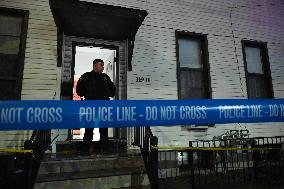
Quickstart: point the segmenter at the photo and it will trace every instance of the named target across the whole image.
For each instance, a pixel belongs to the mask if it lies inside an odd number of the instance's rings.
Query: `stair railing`
[[[35,183],[38,171],[45,152],[47,150],[51,143],[51,131],[49,130],[34,130],[30,139],[30,140],[25,141],[24,147],[25,149],[29,149],[33,151],[33,160],[30,168],[31,170],[30,187],[32,189]]]
[[[140,128],[139,136],[137,141],[141,141],[135,144],[135,145],[139,146],[141,151],[141,152],[144,162],[146,170],[151,186],[152,189],[158,189],[158,149],[153,147],[158,145],[158,138],[152,134],[151,129],[148,127],[142,127],[144,128]]]

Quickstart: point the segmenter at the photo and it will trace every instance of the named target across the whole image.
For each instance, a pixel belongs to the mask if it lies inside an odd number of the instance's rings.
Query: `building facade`
[[[117,99],[194,99],[198,98],[215,99],[284,98],[284,2],[280,0],[253,0],[249,1],[241,0],[198,0],[102,0],[72,1],[72,8],[62,8],[51,0],[0,0],[0,45],[1,65],[0,78],[1,99],[42,100],[50,100],[69,99],[74,78],[74,45],[85,46],[97,46],[114,49],[117,53],[116,62],[117,66],[116,77],[116,84],[118,88]],[[193,126],[151,127],[152,132],[159,138],[159,144],[166,145],[187,145],[188,140],[211,139],[215,136],[219,136],[231,129],[248,129],[252,136],[275,136],[284,135],[284,123],[264,123],[250,124],[236,123],[219,125],[197,127]],[[113,11],[117,7],[130,9],[147,11],[148,14],[134,32],[125,37],[117,34],[127,32],[128,25],[123,25],[112,28],[108,25],[104,31],[109,35],[89,35],[88,30],[75,20],[83,12],[76,14],[76,5],[93,8],[92,4],[104,6],[99,8],[108,10],[109,5]],[[22,146],[24,140],[30,137],[32,131],[0,131],[0,148]],[[59,135],[56,140],[67,140],[68,130],[54,130],[53,137]],[[67,18],[71,15],[74,21],[83,32],[75,32],[76,27],[69,27]],[[132,139],[132,129],[122,130],[122,135],[127,136],[130,144]],[[98,33],[103,31],[103,21],[98,25],[89,25],[90,28],[99,28]],[[70,12],[70,15],[60,15],[63,11]],[[129,22],[130,18],[121,16]],[[57,0],[62,3],[69,4],[62,0]],[[119,14],[113,14],[116,19]],[[86,17],[93,16],[86,13]]]

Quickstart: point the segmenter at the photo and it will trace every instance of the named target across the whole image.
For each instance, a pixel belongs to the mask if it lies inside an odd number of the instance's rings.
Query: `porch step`
[[[94,178],[108,177],[124,175],[135,175],[144,174],[145,172],[139,167],[137,168],[129,168],[117,169],[94,171],[95,170],[87,171],[65,172],[66,173],[55,173],[51,174],[39,175],[37,178],[37,182],[47,182],[56,181],[73,180],[77,179]]]
[[[146,173],[142,156],[139,154],[129,156],[122,156],[117,154],[105,155],[98,155],[84,156],[77,155],[73,157],[70,156],[61,158],[57,156],[56,158],[49,157],[45,157],[43,162],[41,164],[37,177],[34,189],[41,189],[45,188],[52,189],[68,189],[98,189],[102,188],[106,189],[111,188],[126,188],[145,187],[150,189],[148,177]]]
[[[98,153],[99,152],[103,152],[101,151],[105,150],[109,153],[116,153],[126,151],[127,145],[127,143],[125,139],[110,139],[106,144],[102,144],[101,141],[93,141],[91,145],[91,148],[93,148],[94,152]],[[86,144],[81,140],[72,140],[68,141],[57,141],[56,144],[56,152],[60,152],[79,153],[84,149],[86,148]]]
[[[46,160],[41,163],[38,175],[51,174],[65,173],[85,171],[91,171],[110,170],[114,169],[133,168],[141,168],[142,171],[144,167],[144,163],[141,156],[129,156],[123,157],[116,155],[100,155],[98,156],[78,156],[74,158],[63,159],[59,160],[57,157],[55,161],[51,159],[47,161]]]
[[[143,186],[129,187],[121,187],[118,189],[151,189],[150,185],[146,185],[148,186]]]
[[[192,185],[190,181],[190,176],[177,176],[179,177],[175,177],[159,179],[159,189],[168,189],[170,185],[171,186],[174,186],[175,189],[192,189]]]

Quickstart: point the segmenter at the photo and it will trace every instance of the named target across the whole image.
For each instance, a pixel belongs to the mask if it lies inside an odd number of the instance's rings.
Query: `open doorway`
[[[89,72],[93,69],[93,65],[92,63],[94,59],[102,59],[104,62],[104,69],[103,73],[105,73],[110,77],[112,81],[116,84],[117,70],[118,68],[116,60],[117,50],[115,49],[110,48],[106,48],[102,46],[84,45],[85,46],[79,45],[75,45],[74,52],[75,56],[74,61],[74,74],[73,79],[74,77],[73,94],[73,100],[83,100],[77,95],[76,90],[77,82],[81,75],[85,73],[85,72]],[[82,140],[85,132],[85,128],[79,128],[77,129],[72,129],[70,133],[71,135],[71,139],[74,140]],[[98,141],[100,140],[100,136],[99,129],[95,128],[93,132],[94,132],[93,137],[93,141]],[[111,128],[108,128],[108,136],[109,138],[113,138],[115,134],[115,129]]]

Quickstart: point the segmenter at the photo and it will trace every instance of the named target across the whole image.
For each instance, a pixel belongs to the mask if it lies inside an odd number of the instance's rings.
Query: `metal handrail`
[[[33,156],[34,156],[31,169],[32,174],[30,179],[31,184],[30,182],[31,189],[33,188],[35,183],[37,174],[42,160],[45,152],[47,150],[51,143],[50,136],[51,138],[51,131],[49,130],[34,130],[30,139],[30,140],[25,141],[24,148],[26,150],[32,150],[33,152]]]
[[[151,186],[152,189],[158,189],[158,151],[154,149],[151,148],[151,146],[159,144],[158,143],[158,138],[154,136],[150,128],[151,127],[145,127],[145,129],[142,135],[143,140],[142,140],[141,144],[138,145],[140,148],[143,159],[148,177],[150,182]]]

